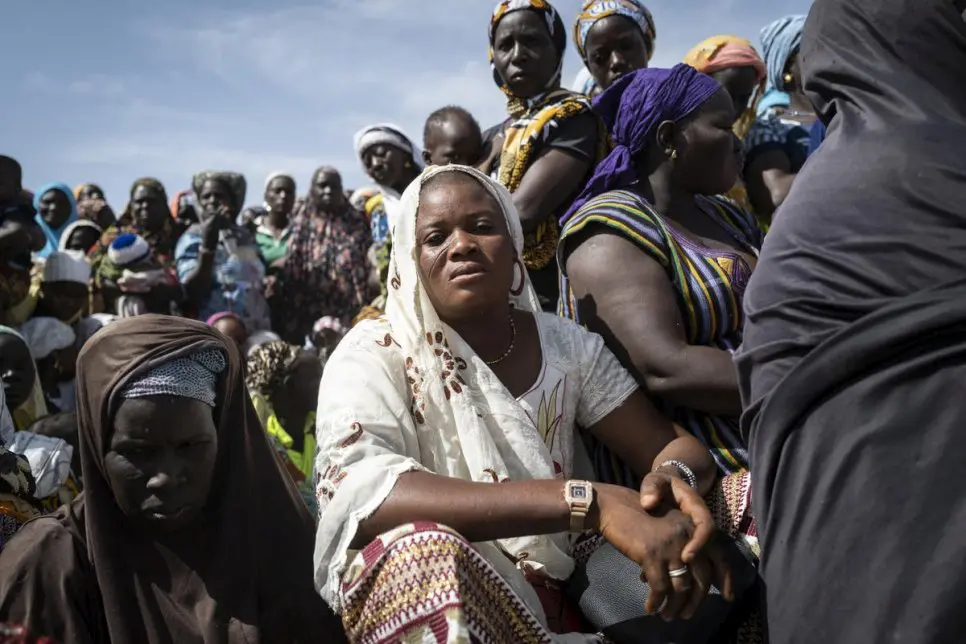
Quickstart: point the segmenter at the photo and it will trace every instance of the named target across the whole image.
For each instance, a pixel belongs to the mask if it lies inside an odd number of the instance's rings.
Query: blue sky
[[[0,153],[19,158],[25,169],[25,185],[33,188],[46,181],[95,182],[104,187],[115,210],[123,208],[131,181],[144,174],[158,177],[172,194],[187,187],[194,172],[206,169],[244,171],[249,183],[248,202],[259,202],[265,175],[277,169],[292,172],[303,190],[313,169],[327,163],[341,169],[349,188],[368,183],[352,150],[352,134],[365,124],[392,120],[420,139],[424,119],[434,108],[457,103],[472,111],[485,128],[503,118],[504,98],[492,81],[486,57],[486,29],[495,0],[276,0],[270,3],[251,0],[168,0],[164,2],[38,0],[13,2],[5,9],[0,64],[9,94],[0,105]],[[735,33],[757,42],[760,26],[785,14],[807,12],[811,0],[652,0],[658,35],[654,66],[671,66],[695,43],[717,33]],[[580,0],[555,0],[568,25],[572,24]],[[564,68],[567,83],[580,68],[571,46]]]

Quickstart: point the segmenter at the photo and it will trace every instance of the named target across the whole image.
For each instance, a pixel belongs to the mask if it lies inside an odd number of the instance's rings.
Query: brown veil
[[[282,470],[250,402],[244,385],[242,357],[234,344],[202,323],[163,316],[143,316],[116,322],[92,337],[78,359],[78,414],[81,460],[86,491],[58,519],[84,542],[102,602],[107,639],[114,642],[309,642],[345,641],[338,622],[313,587],[313,558],[314,524],[288,477]],[[177,546],[163,544],[138,529],[121,513],[104,472],[104,456],[110,443],[112,420],[122,400],[118,392],[135,376],[176,357],[213,346],[225,350],[229,364],[219,381],[215,414],[220,448],[210,498],[191,539]]]

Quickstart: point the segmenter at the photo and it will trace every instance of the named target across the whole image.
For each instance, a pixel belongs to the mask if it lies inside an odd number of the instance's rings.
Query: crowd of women
[[[964,503],[952,484],[962,455],[963,298],[962,144],[966,142],[966,7],[943,0],[816,0],[809,16],[782,17],[762,29],[760,48],[737,36],[711,36],[670,69],[648,69],[659,29],[641,0],[586,0],[570,29],[547,0],[502,0],[487,27],[494,82],[507,97],[508,119],[484,131],[466,109],[447,105],[427,117],[421,147],[396,125],[376,123],[355,134],[355,149],[374,185],[347,191],[336,168],[320,166],[303,192],[285,172],[266,177],[263,205],[246,208],[246,179],[230,171],[203,171],[172,198],[154,178],[134,181],[126,207],[116,215],[95,184],[25,188],[15,159],[0,159],[0,642],[831,642],[950,642],[962,633]],[[568,39],[586,64],[570,90],[560,76]]]

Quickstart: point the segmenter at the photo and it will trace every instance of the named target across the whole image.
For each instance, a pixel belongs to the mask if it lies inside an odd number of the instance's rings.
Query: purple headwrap
[[[684,64],[679,64],[670,69],[641,69],[623,76],[594,100],[594,111],[603,119],[613,143],[612,151],[597,166],[593,175],[560,222],[562,226],[589,200],[605,192],[629,186],[639,178],[633,159],[652,144],[656,128],[664,121],[676,122],[686,117],[703,104],[720,89],[720,85],[713,79]]]

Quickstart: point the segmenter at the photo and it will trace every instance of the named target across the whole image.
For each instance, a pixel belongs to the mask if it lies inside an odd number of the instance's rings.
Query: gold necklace
[[[487,366],[494,366],[502,362],[509,357],[514,348],[516,336],[516,330],[514,321],[511,313],[509,317],[509,320],[511,332],[511,338],[508,346],[504,353],[498,358],[491,361],[484,361]]]

